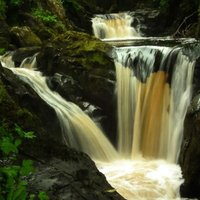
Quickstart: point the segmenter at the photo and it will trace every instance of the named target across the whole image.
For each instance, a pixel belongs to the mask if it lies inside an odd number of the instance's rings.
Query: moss
[[[34,115],[27,110],[23,108],[22,108],[16,104],[8,93],[1,80],[0,81],[0,113],[1,113],[0,117],[0,121],[5,123],[9,127],[13,127],[15,123],[19,124],[23,129],[28,130],[37,130],[37,127],[39,123],[39,119]]]
[[[16,41],[17,45],[25,47],[30,46],[40,46],[42,43],[40,39],[38,37],[30,28],[31,27],[24,26],[22,27],[13,27],[11,30],[11,32],[15,41]]]

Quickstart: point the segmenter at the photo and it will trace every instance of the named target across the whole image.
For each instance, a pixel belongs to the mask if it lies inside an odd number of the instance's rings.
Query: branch
[[[171,35],[174,37],[179,33],[180,33],[180,29],[184,23],[186,23],[187,20],[197,13],[198,13],[198,11],[194,11],[193,13],[186,17],[184,19],[180,25],[178,27],[174,34]]]

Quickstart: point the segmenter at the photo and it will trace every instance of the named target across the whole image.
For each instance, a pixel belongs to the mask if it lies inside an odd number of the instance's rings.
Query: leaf
[[[9,178],[13,178],[13,179],[17,177],[19,172],[20,166],[16,166],[12,165],[14,166],[5,167],[1,167],[0,169],[0,173],[4,174],[9,180]]]
[[[32,173],[33,169],[33,162],[30,160],[23,160],[21,169],[20,170],[20,174],[23,176],[28,176],[31,171]]]
[[[35,194],[31,194],[29,197],[29,200],[34,200],[35,198]]]
[[[39,200],[49,200],[49,198],[46,193],[41,191],[40,193],[39,191],[39,196],[38,194]]]
[[[14,144],[16,147],[16,148],[20,147],[18,146],[21,145],[22,141],[20,139],[16,139]]]
[[[16,123],[15,125],[15,130],[16,132],[20,137],[24,137],[24,131],[20,128],[22,127],[19,127]]]
[[[24,185],[25,184],[20,183],[22,184],[19,184],[14,193],[13,198],[12,200],[26,200],[27,195],[26,188]]]
[[[34,134],[34,132],[30,131],[28,132],[24,132],[24,137],[28,139],[32,139],[36,137]]]
[[[12,152],[13,153],[17,153],[18,151],[18,150],[15,144],[13,144],[13,140],[12,142],[11,138],[7,137],[3,137],[3,138],[0,142],[0,150],[4,153],[8,155],[8,154]]]
[[[16,123],[15,125],[15,130],[18,135],[23,138],[32,139],[36,137],[34,134],[35,133],[31,131],[27,132],[23,131],[21,127],[19,127]]]

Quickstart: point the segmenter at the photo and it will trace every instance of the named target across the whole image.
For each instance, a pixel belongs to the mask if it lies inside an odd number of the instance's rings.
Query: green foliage
[[[33,171],[32,161],[30,160],[23,160],[21,164],[22,165],[16,165],[15,162],[17,159],[17,157],[20,145],[22,144],[22,140],[26,138],[32,139],[33,138],[33,134],[28,132],[27,133],[22,130],[18,125],[16,125],[14,131],[7,131],[3,125],[1,125],[0,128],[0,154],[2,155],[0,169],[0,186],[1,184],[0,193],[0,199],[16,200],[18,199],[23,200],[27,199],[28,195],[27,191],[27,181],[25,181],[24,177],[28,175],[29,175],[29,173]]]
[[[46,24],[54,24],[58,22],[58,21],[57,17],[50,12],[50,11],[42,9],[37,9],[39,8],[35,9],[32,11],[32,15],[34,16],[41,21]]]
[[[39,195],[38,196],[40,200],[49,200],[49,199],[46,193],[44,192],[39,192]]]
[[[2,55],[6,52],[5,48],[0,48],[0,55]]]
[[[28,194],[27,189],[27,183],[26,178],[30,173],[34,171],[33,164],[31,160],[23,160],[20,165],[16,163],[18,156],[19,148],[22,143],[24,139],[32,139],[35,137],[33,132],[26,132],[21,129],[17,124],[13,131],[8,131],[5,127],[5,125],[0,124],[0,153],[1,157],[0,168],[0,200],[34,200],[36,196],[32,194]],[[48,200],[46,193],[40,191],[38,198],[41,200]]]

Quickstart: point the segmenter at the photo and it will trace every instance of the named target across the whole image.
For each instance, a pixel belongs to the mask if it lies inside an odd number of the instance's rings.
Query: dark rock
[[[34,54],[39,52],[40,51],[40,47],[23,47],[25,48],[20,48],[14,51],[12,57],[13,62],[14,60],[15,66],[20,66],[20,65],[24,59],[28,57],[32,57]]]
[[[115,200],[119,199],[123,199],[120,195],[115,192],[110,193],[106,191],[113,189],[107,182],[104,175],[99,172],[96,167],[93,161],[91,161],[89,157],[83,153],[80,153],[61,145],[51,144],[51,141],[48,143],[38,141],[35,146],[31,146],[32,149],[25,148],[26,155],[37,159],[36,172],[29,179],[30,191],[34,193],[38,191],[45,191],[52,200],[59,199],[57,200],[72,199],[76,200],[79,199],[97,199],[102,200],[107,199],[111,199]],[[40,151],[40,155],[36,153]]]
[[[200,184],[200,170],[199,166],[200,160],[200,150],[199,146],[200,140],[200,109],[199,111],[200,105],[200,95],[199,95],[194,98],[188,113],[185,120],[185,125],[184,136],[181,149],[179,160],[181,168],[183,173],[183,177],[185,181],[181,188],[180,192],[182,197],[193,198],[200,198],[200,190],[199,192]]]
[[[46,131],[49,135],[48,137],[52,138],[56,141],[60,141],[62,137],[61,134],[60,125],[56,115],[55,111],[44,102],[33,90],[30,86],[26,84],[22,81],[8,69],[0,67],[0,79],[3,85],[2,86],[7,93],[4,99],[5,99],[2,103],[1,108],[2,120],[6,118],[13,123],[17,123],[22,126],[25,130],[29,129],[34,131],[42,135]],[[6,111],[8,108],[9,112]],[[6,104],[7,105],[3,105],[3,103]]]
[[[85,154],[69,148],[62,144],[62,140],[60,137],[60,132],[54,111],[46,105],[30,87],[24,83],[8,69],[2,68],[0,65],[0,113],[1,111],[0,121],[2,121],[11,127],[16,123],[20,125],[25,130],[31,130],[35,132],[36,138],[32,140],[24,141],[20,149],[19,154],[21,159],[28,158],[34,160],[36,171],[28,180],[30,193],[38,193],[38,191],[43,191],[47,193],[50,199],[55,200],[73,199],[75,200],[80,199],[119,200],[124,200],[117,192],[109,192],[112,188],[107,182],[104,175],[98,171],[93,161]]]

